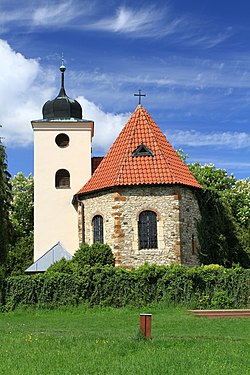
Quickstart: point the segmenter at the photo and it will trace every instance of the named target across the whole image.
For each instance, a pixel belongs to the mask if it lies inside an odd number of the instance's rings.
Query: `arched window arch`
[[[157,244],[157,216],[155,212],[147,210],[148,211],[142,211],[139,216],[138,226],[139,242],[139,249],[154,249],[158,247]]]
[[[100,215],[95,215],[92,220],[93,232],[93,243],[94,243],[98,242],[103,244],[103,217]]]
[[[70,174],[68,170],[65,169],[61,169],[57,171],[55,177],[55,187],[58,188],[70,188]]]

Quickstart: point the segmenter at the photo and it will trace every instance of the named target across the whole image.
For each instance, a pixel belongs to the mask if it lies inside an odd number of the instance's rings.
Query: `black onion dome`
[[[61,64],[60,70],[62,74],[61,87],[60,91],[58,95],[54,100],[50,100],[45,103],[42,110],[43,115],[43,119],[69,119],[71,118],[82,119],[82,109],[80,103],[75,100],[68,97],[65,91],[64,86],[64,73],[66,69],[63,63]]]

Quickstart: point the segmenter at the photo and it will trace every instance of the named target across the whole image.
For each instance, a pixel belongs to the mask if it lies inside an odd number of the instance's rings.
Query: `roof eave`
[[[75,204],[80,201],[83,197],[98,193],[105,191],[109,191],[115,188],[131,187],[138,186],[184,186],[193,189],[202,189],[202,185],[198,184],[199,186],[192,185],[179,182],[175,182],[171,183],[144,183],[132,184],[128,184],[114,185],[109,187],[105,187],[100,189],[91,190],[89,191],[76,193],[73,197],[72,204]]]

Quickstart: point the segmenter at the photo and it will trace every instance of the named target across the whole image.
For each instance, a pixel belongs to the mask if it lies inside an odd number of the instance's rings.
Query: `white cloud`
[[[229,26],[223,29],[217,26],[210,24],[204,20],[202,22],[196,19],[189,19],[184,26],[178,36],[176,42],[185,44],[191,47],[199,47],[205,49],[209,49],[214,47],[222,43],[229,38],[234,34],[233,28]]]
[[[42,25],[44,26],[49,25],[57,25],[64,24],[69,22],[76,17],[76,13],[72,3],[72,1],[64,1],[66,2],[62,2],[59,4],[48,4],[37,8],[32,15],[32,23],[37,26]]]
[[[174,15],[174,7],[166,6],[161,7],[154,5],[150,6],[144,5],[142,8],[121,6],[115,10],[110,10],[116,13],[111,16],[101,16],[96,11],[95,18],[84,23],[80,28],[100,31],[98,30],[127,35],[134,39],[139,38],[168,38],[168,41],[173,44],[183,44],[192,47],[196,47],[206,49],[212,48],[228,39],[233,33],[233,29],[229,26],[223,29],[219,26],[211,23],[206,19],[198,19],[186,14]]]
[[[1,133],[5,138],[4,142],[7,144],[25,146],[32,142],[32,135],[30,121],[33,118],[41,118],[41,106],[49,92],[49,85],[47,90],[42,82],[44,75],[37,61],[33,59],[27,59],[22,55],[13,51],[6,41],[0,40],[0,69],[1,73],[0,78],[0,101],[1,105],[0,118],[0,122],[2,125]]]
[[[75,23],[72,21],[84,15],[91,13],[94,3],[96,2],[82,1],[80,3],[76,0],[65,0],[60,2],[51,0],[51,1],[39,6],[38,4],[31,0],[25,0],[19,5],[12,6],[7,3],[0,3],[0,20],[2,32],[6,32],[8,28],[13,22],[17,28],[18,27],[28,28],[28,32],[30,32],[30,27],[45,27],[49,26],[52,28],[61,28],[65,26],[70,27],[75,27]]]
[[[41,110],[44,103],[49,99],[55,97],[55,88],[53,84],[56,73],[49,70],[43,71],[38,61],[31,59],[27,59],[19,53],[17,53],[10,47],[8,43],[0,39],[0,69],[1,73],[0,78],[0,101],[1,105],[0,118],[0,123],[3,127],[0,130],[0,136],[4,137],[4,143],[9,146],[16,147],[23,147],[27,146],[33,142],[33,136],[30,121],[36,119],[42,118]],[[82,105],[84,116],[95,121],[95,134],[93,146],[99,152],[103,154],[108,148],[117,136],[129,117],[128,113],[120,114],[106,113],[93,103],[82,97],[77,98]]]
[[[99,30],[97,29],[115,32],[134,32],[140,30],[147,29],[151,24],[153,22],[163,17],[158,16],[155,12],[151,13],[147,10],[141,12],[137,12],[133,10],[124,7],[120,7],[117,11],[115,16],[102,19],[91,25],[90,27],[94,29]]]
[[[133,38],[144,37],[155,37],[168,35],[178,31],[179,26],[183,23],[183,18],[172,18],[168,15],[167,8],[157,9],[153,6],[149,7],[144,7],[138,10],[122,6],[116,10],[116,14],[110,17],[104,18],[92,23],[86,24],[84,28],[95,30],[102,30],[117,33],[130,34]]]
[[[127,113],[116,114],[103,112],[99,107],[82,96],[76,98],[82,106],[84,111],[83,116],[90,120],[94,120],[95,124],[94,137],[93,142],[93,146],[94,152],[101,154],[105,154],[118,135],[129,118],[131,114]]]
[[[207,146],[228,148],[233,149],[250,148],[250,134],[243,132],[224,132],[220,133],[218,132],[204,133],[192,130],[190,131],[175,130],[166,134],[166,136],[172,144],[177,145],[185,145],[195,147]]]
[[[60,29],[64,28],[71,29],[100,31],[104,31],[126,35],[132,38],[168,38],[168,41],[173,44],[181,44],[193,47],[204,48],[211,48],[223,42],[233,34],[233,30],[230,26],[223,29],[216,24],[210,22],[206,19],[201,20],[187,14],[174,14],[174,6],[165,5],[161,6],[153,5],[149,6],[145,4],[140,8],[136,5],[132,7],[124,6],[116,7],[114,3],[106,4],[97,0],[90,1],[86,0],[63,0],[59,2],[55,0],[47,1],[41,4],[37,4],[34,0],[24,0],[19,4],[11,5],[7,0],[2,0],[0,4],[0,32],[6,32],[14,25],[15,28],[21,27],[23,31],[30,32],[38,28]],[[105,14],[112,14],[110,17]]]

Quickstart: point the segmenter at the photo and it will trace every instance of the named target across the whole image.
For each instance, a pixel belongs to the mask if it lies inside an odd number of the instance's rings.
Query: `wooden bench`
[[[196,316],[202,317],[213,318],[249,318],[250,316],[250,309],[223,309],[221,310],[190,310],[190,312]]]

